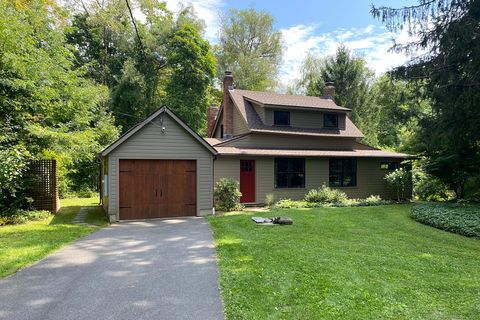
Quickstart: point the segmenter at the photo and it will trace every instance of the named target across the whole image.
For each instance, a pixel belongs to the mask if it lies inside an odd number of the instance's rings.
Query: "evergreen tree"
[[[405,50],[413,54],[409,65],[396,69],[395,76],[410,81],[421,81],[426,84],[427,94],[432,102],[432,115],[421,122],[422,131],[418,151],[425,153],[428,157],[427,171],[439,178],[454,190],[458,198],[464,198],[467,181],[480,177],[480,132],[478,128],[480,113],[478,106],[480,99],[480,31],[480,0],[462,0],[456,1],[436,0],[430,1],[422,0],[419,5],[400,9],[381,7],[372,7],[373,16],[380,18],[392,30],[406,28],[418,39],[409,43],[395,45],[396,50]],[[419,48],[423,48],[427,53],[419,56],[412,53]]]

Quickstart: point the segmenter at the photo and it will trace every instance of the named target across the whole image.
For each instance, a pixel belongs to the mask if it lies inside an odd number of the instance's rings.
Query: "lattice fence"
[[[56,160],[36,160],[31,162],[28,174],[30,182],[29,191],[30,196],[33,198],[33,207],[38,210],[46,210],[56,214],[59,208],[58,186],[57,169]]]

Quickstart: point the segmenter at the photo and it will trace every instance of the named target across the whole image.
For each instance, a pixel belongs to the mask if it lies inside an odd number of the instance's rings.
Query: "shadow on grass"
[[[78,213],[82,207],[86,207],[87,213],[85,222],[92,225],[103,226],[108,224],[108,219],[106,214],[102,206],[95,206],[90,203],[85,202],[85,205],[79,205],[75,204],[62,206],[58,213],[54,216],[49,225],[68,224],[72,224],[73,220]]]

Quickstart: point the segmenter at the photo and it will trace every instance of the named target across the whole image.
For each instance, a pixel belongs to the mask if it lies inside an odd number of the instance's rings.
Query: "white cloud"
[[[285,45],[283,61],[279,76],[280,85],[281,89],[285,88],[292,84],[298,79],[301,66],[307,54],[310,53],[320,56],[324,56],[334,54],[339,45],[343,44],[351,50],[355,54],[362,57],[366,60],[369,67],[378,75],[402,64],[407,61],[407,56],[402,53],[398,53],[390,52],[393,37],[401,42],[405,42],[410,39],[406,31],[399,34],[393,34],[382,27],[378,27],[371,25],[361,28],[340,29],[327,33],[319,34],[317,31],[318,25],[297,25],[285,29],[281,29]]]
[[[205,21],[206,25],[205,36],[210,42],[215,43],[217,40],[217,35],[220,25],[220,15],[221,9],[225,6],[224,0],[189,0],[185,1],[179,0],[166,0],[167,8],[174,12],[178,12],[178,11],[182,4],[187,5],[192,5],[197,13],[198,17]]]

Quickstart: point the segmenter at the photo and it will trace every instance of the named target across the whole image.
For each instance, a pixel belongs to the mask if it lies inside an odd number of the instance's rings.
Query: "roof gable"
[[[132,136],[139,131],[148,124],[164,113],[169,115],[179,126],[186,130],[188,134],[189,134],[214,155],[216,155],[217,151],[191,128],[184,122],[172,111],[167,107],[162,107],[153,113],[143,121],[130,129],[126,132],[114,142],[102,151],[100,153],[101,156],[106,156],[118,147]]]

